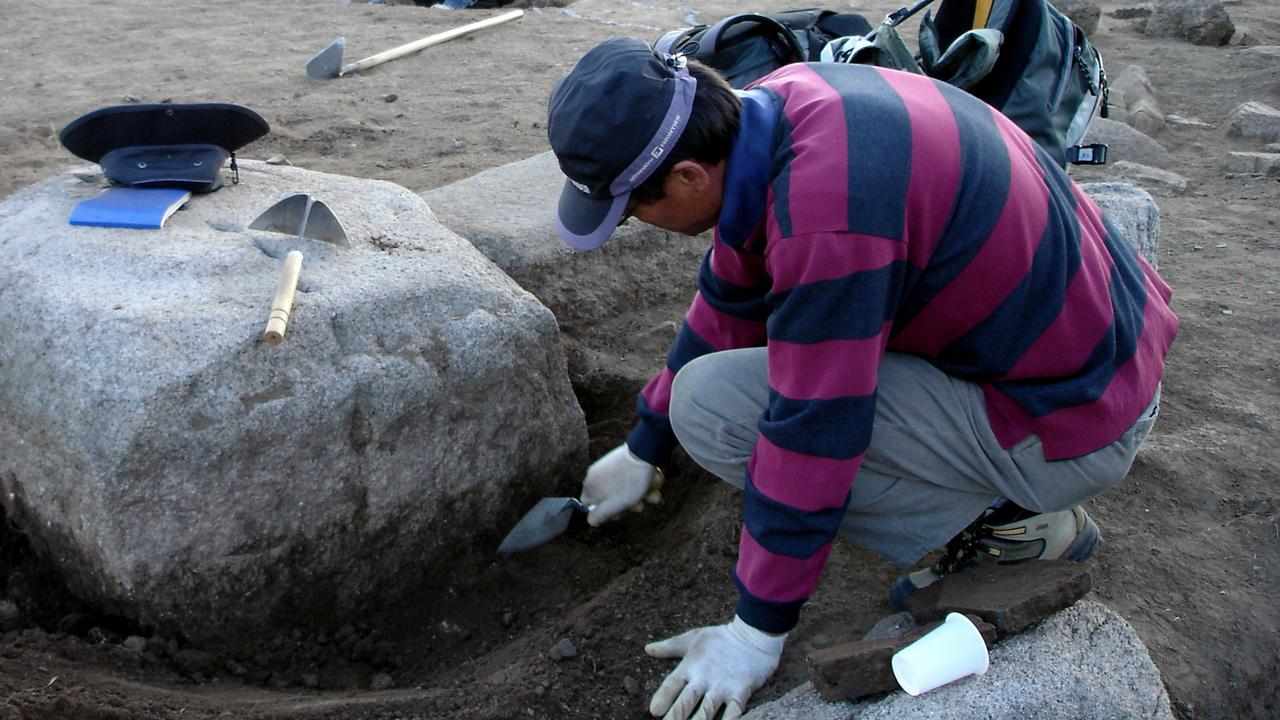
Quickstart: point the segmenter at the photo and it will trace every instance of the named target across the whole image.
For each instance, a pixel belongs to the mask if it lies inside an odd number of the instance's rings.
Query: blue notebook
[[[169,217],[187,202],[191,194],[188,190],[165,188],[112,188],[95,197],[79,202],[70,214],[70,225],[123,228],[160,229]]]

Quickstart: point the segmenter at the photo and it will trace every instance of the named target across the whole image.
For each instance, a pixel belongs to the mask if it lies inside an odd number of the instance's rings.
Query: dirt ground
[[[729,617],[735,597],[728,579],[737,547],[738,497],[685,463],[677,468],[665,506],[597,531],[577,526],[562,540],[510,563],[466,556],[415,605],[388,617],[361,617],[329,636],[283,630],[252,658],[219,658],[77,605],[27,547],[18,528],[0,529],[0,595],[20,611],[17,618],[0,616],[0,718],[638,718],[670,664],[643,656],[643,642]],[[1228,150],[1261,150],[1260,143],[1224,137],[1222,121],[1235,106],[1250,99],[1280,106],[1280,58],[1143,36],[1111,12],[1140,4],[1108,0],[1095,39],[1114,73],[1132,62],[1145,66],[1165,112],[1201,119],[1215,127],[1171,127],[1159,136],[1190,185],[1184,196],[1162,196],[1161,270],[1173,286],[1182,329],[1169,361],[1160,420],[1125,486],[1089,504],[1107,539],[1094,567],[1096,595],[1132,623],[1153,653],[1181,718],[1280,717],[1280,447],[1276,442],[1280,375],[1280,181],[1220,169]],[[57,144],[56,130],[85,111],[126,101],[233,101],[256,109],[271,123],[272,133],[242,153],[258,159],[278,155],[311,169],[389,180],[421,192],[545,150],[545,102],[550,87],[592,43],[616,33],[653,39],[670,21],[602,23],[570,8],[536,7],[518,23],[334,82],[307,81],[302,64],[337,33],[348,36],[348,53],[359,57],[493,13],[315,0],[150,3],[143,0],[0,2],[0,124],[0,197],[77,162]],[[866,552],[840,544],[775,677],[756,700],[773,698],[805,680],[804,648],[856,636],[888,610],[885,593],[894,569]],[[596,454],[621,439],[636,383],[626,373],[583,394]],[[1239,0],[1225,4],[1233,19],[1261,44],[1280,45],[1280,17],[1273,0]],[[649,332],[593,348],[627,363],[660,366],[666,340]],[[898,4],[876,0],[854,5],[874,21]],[[689,3],[710,20],[732,3]],[[554,658],[551,649],[566,638],[575,646],[573,657]],[[673,317],[635,318],[635,327],[652,327]],[[1107,170],[1075,171],[1081,180],[1104,179]],[[788,3],[759,2],[752,9],[783,9]]]

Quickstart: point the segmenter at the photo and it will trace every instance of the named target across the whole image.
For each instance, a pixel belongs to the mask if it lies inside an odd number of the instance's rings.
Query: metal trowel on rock
[[[286,197],[273,205],[261,214],[248,226],[251,229],[295,235],[300,238],[324,241],[342,247],[350,247],[350,241],[341,223],[324,201],[316,200],[306,193],[296,193]]]

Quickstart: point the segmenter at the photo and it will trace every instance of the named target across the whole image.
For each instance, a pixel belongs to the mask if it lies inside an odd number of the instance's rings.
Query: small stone
[[[283,154],[277,154],[268,158],[265,162],[271,165],[292,165],[291,161]]]
[[[398,101],[398,95],[394,93],[390,93],[383,96],[382,100],[387,103],[392,103]]]
[[[1169,114],[1164,117],[1168,125],[1182,127],[1209,128],[1214,127],[1209,123],[1205,122],[1196,118],[1191,118],[1176,114]]]
[[[514,622],[516,617],[514,612],[510,611],[502,613],[501,619],[501,623],[504,628],[509,628]]]
[[[556,643],[550,651],[550,655],[552,659],[558,661],[574,657],[577,655],[577,649],[574,643],[568,638],[563,638]]]
[[[377,691],[386,690],[394,687],[394,681],[391,675],[386,673],[377,673],[372,677],[370,685],[371,689]]]
[[[122,98],[124,103],[131,104],[136,104],[141,102],[140,98],[132,95],[127,95]]]
[[[622,682],[624,690],[628,695],[635,696],[640,694],[641,687],[639,681],[631,676],[625,676]]]
[[[122,646],[126,649],[140,654],[146,650],[148,643],[146,639],[140,636],[134,635],[130,635],[123,641]]]
[[[904,611],[884,617],[880,620],[861,638],[866,641],[898,639],[916,628],[916,623],[909,612]]]
[[[1224,315],[1233,315],[1233,311],[1229,309],[1222,309],[1221,312]]]
[[[15,603],[9,600],[0,600],[0,632],[5,632],[15,629],[20,625],[22,620],[21,611]]]

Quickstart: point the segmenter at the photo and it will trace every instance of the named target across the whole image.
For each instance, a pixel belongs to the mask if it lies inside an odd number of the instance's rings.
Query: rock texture
[[[1101,604],[1087,599],[1047,619],[1032,630],[999,643],[992,649],[990,669],[985,675],[967,678],[917,697],[898,691],[879,699],[868,699],[856,703],[826,702],[808,682],[775,701],[751,709],[742,720],[902,720],[909,718],[1015,720],[1074,720],[1078,718],[1150,718],[1154,720],[1172,720],[1174,716],[1159,672],[1135,630],[1113,611]]]
[[[466,242],[437,223],[421,198],[396,185],[244,161],[241,184],[195,198],[159,232],[72,227],[66,221],[74,203],[98,193],[100,185],[63,174],[11,196],[0,205],[0,484],[9,518],[16,519],[84,599],[150,626],[173,627],[210,649],[269,626],[320,623],[406,597],[470,555],[487,554],[533,495],[547,494],[583,469],[587,437],[583,414],[570,388],[554,317]],[[307,191],[326,201],[346,226],[352,248],[244,229],[252,219],[286,192]],[[260,340],[283,255],[300,248],[305,256],[288,335],[278,348]]]
[[[1083,144],[1104,143],[1109,146],[1109,161],[1125,160],[1155,167],[1167,168],[1173,163],[1172,156],[1160,143],[1138,130],[1124,123],[1109,119],[1098,117],[1093,120],[1083,140]]]
[[[1155,37],[1178,37],[1199,45],[1220,46],[1227,45],[1236,29],[1222,3],[1218,0],[1157,0],[1144,28],[1146,34]]]
[[[1269,177],[1280,177],[1280,153],[1272,152],[1265,153],[1251,152],[1230,152],[1226,164],[1226,169],[1230,172],[1260,174]]]
[[[1098,183],[1082,183],[1081,187],[1102,209],[1107,219],[1121,236],[1126,240],[1152,265],[1158,267],[1160,232],[1160,212],[1151,194],[1129,183],[1121,182],[1102,182]]]
[[[1097,2],[1090,0],[1056,0],[1053,4],[1056,8],[1068,17],[1089,36],[1096,32],[1101,16],[1101,9]]]
[[[1126,161],[1119,161],[1108,165],[1111,175],[1119,179],[1129,180],[1157,194],[1172,195],[1181,195],[1187,190],[1187,179],[1179,174],[1164,170]]]
[[[1124,121],[1148,136],[1154,136],[1163,131],[1166,125],[1166,119],[1157,100],[1155,91],[1144,68],[1137,65],[1128,65],[1111,82],[1111,101],[1124,110]]]
[[[1280,139],[1280,110],[1261,102],[1249,101],[1237,106],[1229,115],[1226,122],[1228,136],[1260,140],[1266,144]]]

